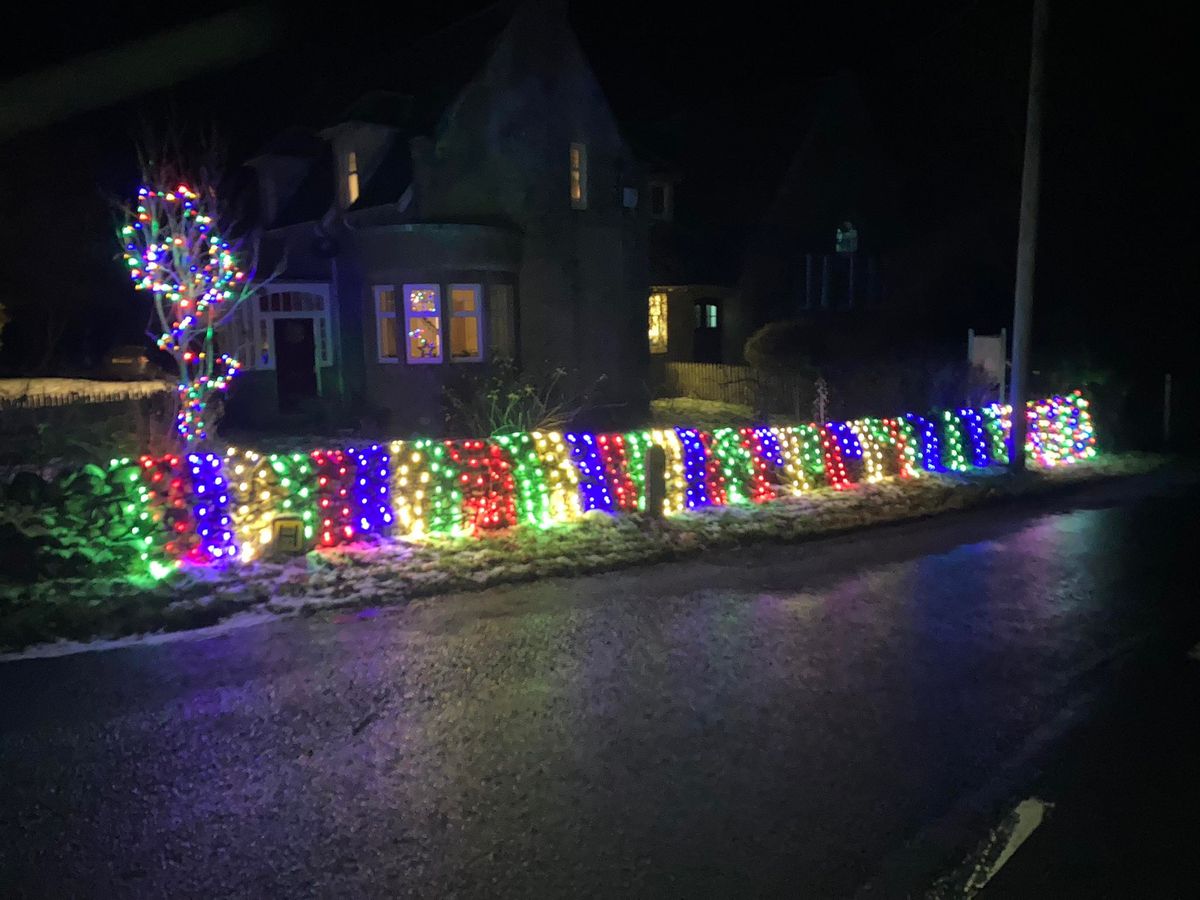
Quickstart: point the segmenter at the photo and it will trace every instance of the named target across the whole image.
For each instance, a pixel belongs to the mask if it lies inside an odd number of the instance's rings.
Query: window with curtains
[[[489,358],[515,360],[517,355],[515,303],[515,289],[512,284],[489,284],[488,291],[488,350]]]
[[[449,288],[450,304],[449,317],[450,339],[450,358],[452,362],[464,362],[481,361],[483,357],[482,336],[482,292],[480,284],[451,284]]]
[[[441,310],[441,290],[438,284],[405,284],[404,289],[405,345],[406,359],[409,364],[434,364],[443,362]]]
[[[378,361],[384,363],[399,363],[396,300],[395,288],[391,286],[376,286],[374,290]]]

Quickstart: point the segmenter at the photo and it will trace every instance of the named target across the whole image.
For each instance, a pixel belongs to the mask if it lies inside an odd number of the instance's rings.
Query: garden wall
[[[5,564],[37,569],[38,556],[66,560],[58,567],[67,575],[92,562],[162,575],[181,562],[205,563],[252,559],[273,549],[275,519],[293,516],[307,544],[327,547],[390,536],[464,535],[519,525],[543,529],[591,515],[633,513],[646,509],[646,455],[653,444],[667,454],[665,514],[730,504],[760,503],[826,486],[837,490],[889,477],[914,478],[925,472],[965,472],[1007,462],[1008,408],[995,406],[792,427],[719,428],[709,432],[683,427],[610,434],[531,432],[468,440],[417,440],[278,454],[233,448],[172,456],[113,459],[105,471],[92,465],[49,483],[33,484],[29,474],[7,486],[0,542],[21,548]],[[1029,404],[1027,454],[1036,465],[1071,463],[1095,454],[1088,402],[1077,393]]]

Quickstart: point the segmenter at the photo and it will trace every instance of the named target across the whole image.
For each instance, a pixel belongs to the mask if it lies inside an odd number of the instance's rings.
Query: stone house
[[[379,92],[362,97],[337,123],[315,134],[297,130],[281,135],[248,164],[262,237],[261,273],[283,262],[276,281],[239,310],[223,338],[247,365],[227,405],[231,419],[248,424],[368,425],[394,433],[438,434],[443,425],[443,387],[484,374],[499,359],[510,359],[535,377],[565,368],[565,388],[610,421],[633,420],[647,405],[648,227],[644,169],[634,157],[567,20],[564,2],[526,0],[494,39],[480,69],[457,91],[431,128],[414,115],[411,97]]]

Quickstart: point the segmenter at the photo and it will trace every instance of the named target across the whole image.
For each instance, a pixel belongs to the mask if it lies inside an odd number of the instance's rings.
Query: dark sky
[[[1031,3],[972,2],[788,4],[771,13],[758,4],[689,7],[576,0],[570,4],[572,21],[620,119],[635,133],[666,135],[693,185],[711,184],[731,198],[729,216],[752,219],[777,184],[805,129],[808,100],[818,79],[847,68],[860,82],[883,150],[904,175],[909,215],[917,223],[969,211],[985,217],[999,240],[1015,248]],[[1110,16],[1097,4],[1052,0],[1042,222],[1035,327],[1046,346],[1073,338],[1110,358],[1146,364],[1147,354],[1181,356],[1195,334],[1197,234],[1190,213],[1196,202],[1190,98],[1184,97],[1186,30],[1166,11],[1139,8]],[[261,7],[275,25],[267,52],[158,91],[0,141],[0,196],[7,252],[0,256],[0,301],[13,306],[45,285],[46,265],[28,265],[44,252],[46,233],[58,233],[56,256],[100,233],[100,242],[75,254],[102,267],[110,250],[101,198],[132,186],[132,145],[141,119],[160,124],[173,106],[180,118],[217,122],[237,158],[289,123],[321,127],[360,92],[373,87],[412,89],[404,64],[437,32],[470,15],[495,15],[486,4],[448,1],[429,5],[281,4]],[[252,17],[241,4],[157,7],[151,17],[29,3],[6,15],[0,81],[78,63],[82,56],[228,12]],[[80,348],[138,334],[118,314],[88,328]],[[429,64],[470,74],[483,60],[464,49]],[[196,56],[236,47],[244,34],[230,33],[196,42]],[[116,285],[69,285],[83,310]],[[169,79],[179,59],[151,57],[146,76]],[[73,215],[69,196],[86,198],[90,211]]]

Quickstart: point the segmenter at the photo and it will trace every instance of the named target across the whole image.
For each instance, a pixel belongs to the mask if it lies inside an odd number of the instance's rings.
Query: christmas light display
[[[141,187],[135,202],[128,207],[119,236],[126,267],[135,289],[151,294],[160,334],[156,338],[159,348],[171,354],[178,368],[178,408],[174,427],[186,445],[205,441],[208,436],[207,407],[213,396],[226,390],[241,364],[228,354],[216,352],[215,330],[251,291],[251,278],[239,267],[237,246],[221,235],[214,220],[215,192],[209,187],[192,188],[173,179],[161,184],[168,174],[154,173],[156,183]]]
[[[601,460],[607,480],[608,492],[613,499],[616,512],[632,512],[638,510],[639,492],[630,475],[624,435],[618,434],[606,435],[601,433],[596,439]]]
[[[357,535],[386,535],[391,529],[394,522],[394,515],[390,499],[390,457],[387,450],[379,444],[373,443],[364,447],[351,448],[346,452],[355,464],[353,495]]]
[[[605,512],[613,512],[614,503],[608,487],[608,481],[597,442],[590,434],[567,433],[565,438],[570,450],[570,459],[577,472],[581,506],[584,512],[599,510]]]
[[[534,440],[528,432],[497,436],[495,440],[506,452],[512,463],[512,474],[516,488],[516,508],[519,523],[546,529],[554,524],[550,501],[550,496],[537,454],[534,449]]]
[[[394,509],[400,532],[418,538],[429,534],[454,535],[462,532],[462,495],[458,487],[458,474],[443,442],[423,439],[409,442],[394,441],[389,447],[394,461],[391,490]]]
[[[1095,454],[1095,442],[1087,400],[1077,391],[1065,396],[1059,395],[1030,404],[1027,413],[1028,425],[1025,449],[1027,455],[1040,465],[1049,466],[1074,463],[1079,460],[1092,458]]]
[[[848,423],[846,427],[853,436],[854,441],[860,449],[859,455],[862,460],[864,480],[869,483],[880,482],[885,476],[883,447],[887,444],[886,440],[881,440],[870,420],[856,420]]]
[[[1009,434],[1011,427],[1010,407],[994,403],[980,410],[984,421],[990,443],[991,456],[997,463],[1006,465],[1010,460],[1007,447]]]
[[[233,556],[237,551],[233,522],[230,513],[230,496],[229,487],[223,472],[221,455],[211,453],[188,453],[186,459],[190,477],[190,506],[198,543],[192,552],[199,555],[195,561],[215,561]]]
[[[702,442],[706,460],[706,469],[704,483],[710,505],[719,506],[727,505],[729,501],[729,496],[724,473],[725,468],[723,462],[716,457],[714,450],[714,436],[709,432],[700,432],[699,436]]]
[[[581,508],[578,486],[579,474],[571,462],[571,450],[560,434],[553,432],[549,433],[533,432],[534,448],[541,465],[549,497],[551,518],[556,522],[567,522],[578,518]]]
[[[807,432],[798,428],[773,428],[772,432],[783,464],[777,474],[782,476],[784,484],[795,497],[813,488],[813,484],[810,480],[808,463],[812,464],[810,456],[806,456],[805,443],[809,436]]]
[[[139,461],[146,493],[146,507],[152,511],[154,521],[158,522],[165,535],[163,550],[166,555],[179,559],[188,558],[195,560],[199,557],[193,553],[196,543],[181,456],[169,454],[161,457],[142,456]]]
[[[738,504],[749,502],[751,498],[751,484],[754,473],[753,456],[743,440],[743,436],[739,429],[726,427],[714,429],[708,442],[710,458],[719,466],[727,503]]]
[[[166,553],[175,553],[176,547],[167,548],[168,530],[163,526],[164,507],[157,492],[151,489],[152,474],[148,474],[144,458],[135,463],[129,458],[111,459],[105,477],[113,487],[132,488],[135,495],[123,503],[117,515],[128,527],[129,533],[136,542],[138,555],[147,572],[156,578],[161,578],[175,568],[177,562],[164,563],[161,558]],[[129,497],[129,492],[121,490],[120,494]],[[152,459],[149,469],[156,465]]]
[[[841,436],[832,432],[828,424],[820,429],[819,433],[821,446],[823,451],[823,466],[827,484],[835,490],[842,490],[851,483],[844,462]]]
[[[645,511],[646,489],[645,485],[646,463],[645,455],[652,442],[651,435],[647,430],[624,433],[623,438],[626,457],[626,471],[636,492],[638,510]]]
[[[954,472],[965,472],[969,467],[967,462],[964,444],[964,437],[961,420],[957,414],[947,410],[942,413],[942,428],[940,438],[942,469]]]
[[[239,544],[239,560],[249,561],[258,557],[267,549],[273,538],[273,522],[277,516],[296,515],[303,521],[305,541],[314,539],[316,516],[316,485],[312,463],[308,455],[299,453],[266,455],[253,451],[241,451],[230,447],[225,454],[224,466],[234,499],[231,515]]]
[[[700,433],[694,429],[679,428],[675,429],[682,453],[682,460],[684,483],[684,505],[688,510],[710,505],[711,501],[708,486],[709,467],[706,448]]]
[[[682,445],[675,429],[652,429],[650,433],[651,443],[661,446],[664,450],[666,459],[665,478],[665,497],[663,507],[663,515],[670,515],[684,511],[687,507],[687,493],[688,487],[684,467],[684,454]]]
[[[821,431],[816,425],[809,424],[794,427],[792,430],[795,438],[799,445],[800,465],[804,475],[804,481],[805,489],[825,482],[826,478],[824,449],[822,445]]]
[[[906,439],[911,446],[920,449],[915,450],[914,457],[926,471],[936,472],[942,470],[941,459],[941,444],[934,421],[912,413],[906,415],[902,421]]]
[[[459,471],[460,492],[463,505],[463,518],[472,533],[517,525],[516,488],[509,461],[502,446],[481,440],[445,441],[449,459]]]
[[[327,547],[352,540],[356,532],[350,491],[352,486],[351,463],[342,450],[317,451],[311,453],[314,468],[317,474],[317,500],[319,520],[319,538],[321,545]]]
[[[857,481],[875,482],[890,476],[913,477],[925,471],[965,472],[1002,462],[1011,419],[1007,407],[995,404],[982,410],[958,409],[926,418],[918,415],[788,427],[722,428],[710,433],[686,427],[614,434],[538,433],[503,435],[493,440],[419,440],[273,455],[230,449],[222,456],[197,450],[178,455],[111,461],[107,477],[137,487],[136,499],[124,502],[120,514],[141,544],[141,560],[156,578],[168,573],[176,560],[203,563],[255,559],[272,540],[273,522],[279,516],[300,516],[307,537],[324,548],[394,531],[409,537],[473,534],[520,524],[541,528],[578,520],[584,512],[622,513],[644,508],[646,458],[651,445],[660,445],[666,454],[666,515],[727,503],[764,502],[782,494],[801,495],[822,483],[839,491]],[[1039,466],[1070,464],[1097,454],[1087,401],[1077,392],[1029,404],[1026,453]]]
[[[773,432],[765,428],[744,428],[740,430],[743,446],[747,451],[751,460],[750,498],[753,503],[760,503],[775,499],[774,471],[783,464]]]

